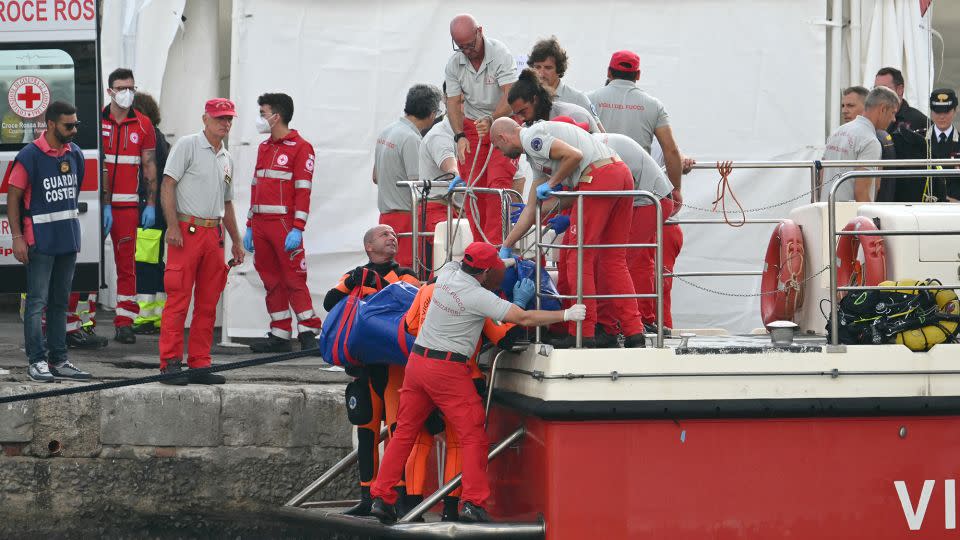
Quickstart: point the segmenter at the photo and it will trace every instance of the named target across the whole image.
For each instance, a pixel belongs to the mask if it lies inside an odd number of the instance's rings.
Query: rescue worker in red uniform
[[[370,421],[357,427],[358,449],[358,463],[361,491],[360,504],[344,512],[349,515],[361,516],[368,515],[371,507],[370,486],[377,475],[381,424],[384,419],[389,426],[395,426],[399,401],[398,392],[403,379],[404,367],[399,365],[371,365],[360,367],[349,367],[346,372],[360,381],[367,381],[372,409]],[[395,231],[388,225],[380,224],[365,232],[363,241],[369,262],[353,269],[343,275],[337,285],[325,294],[324,309],[328,312],[357,287],[361,287],[361,298],[370,295],[391,283],[402,281],[418,287],[420,283],[413,271],[398,264],[395,260],[399,242]]]
[[[157,175],[155,150],[156,142],[154,126],[147,117],[132,108],[136,88],[133,74],[129,69],[118,68],[108,76],[110,103],[102,112],[102,147],[106,172],[103,183],[103,225],[105,234],[109,233],[112,239],[117,275],[117,307],[114,322],[116,328],[115,341],[126,344],[136,343],[136,338],[132,326],[139,313],[136,292],[135,250],[138,224],[145,228],[152,227],[156,219]],[[146,203],[142,216],[139,216],[139,180],[141,169],[145,183]]]
[[[454,52],[445,67],[445,89],[447,97],[447,113],[457,146],[459,170],[464,180],[476,187],[507,189],[512,187],[518,161],[507,157],[491,146],[488,130],[493,119],[512,114],[505,97],[517,79],[516,60],[502,42],[485,36],[482,28],[470,14],[462,14],[455,16],[449,25]],[[474,239],[482,240],[481,230],[489,242],[498,243],[502,240],[502,212],[500,198],[493,194],[477,194],[476,201],[479,215],[475,215],[468,202],[466,216],[470,222]],[[451,188],[457,187],[458,183],[451,183]]]
[[[526,311],[492,293],[500,286],[505,269],[495,247],[487,243],[475,242],[466,247],[462,263],[450,261],[439,270],[431,302],[432,308],[428,311],[408,360],[401,394],[397,428],[387,448],[379,474],[370,491],[374,499],[370,513],[384,523],[393,523],[397,518],[397,492],[392,488],[400,479],[409,455],[425,421],[435,408],[439,408],[447,424],[451,425],[461,443],[463,472],[461,522],[484,522],[490,520],[484,506],[490,490],[486,474],[488,441],[484,428],[484,408],[466,363],[475,352],[486,318],[526,326],[535,326],[563,321],[583,320],[586,307],[578,304],[564,311]]]
[[[462,471],[461,444],[452,426],[428,421],[418,436],[405,467],[406,493],[405,508],[412,509],[423,501],[424,486],[428,470],[427,463],[433,446],[434,436],[443,427],[446,440],[446,448],[443,481],[448,482]],[[512,324],[498,322],[488,318],[483,324],[483,337],[501,349],[510,350],[518,340],[526,336],[526,328]],[[434,279],[420,289],[405,317],[404,322],[406,331],[414,336],[418,335],[426,317],[434,293],[435,283]],[[486,381],[477,364],[477,357],[480,353],[482,341],[479,341],[474,353],[466,363],[480,398],[486,398]],[[443,499],[442,521],[459,521],[459,504],[462,487],[459,487]],[[514,288],[514,303],[523,309],[534,295],[535,283],[527,278],[524,283],[517,283]]]
[[[509,118],[495,120],[491,133],[494,143],[507,155],[515,156],[525,152],[532,168],[539,178],[514,228],[502,245],[501,258],[512,257],[512,247],[533,224],[535,199],[548,199],[553,191],[565,189],[599,191],[624,191],[633,189],[634,181],[629,169],[612,149],[576,126],[554,121],[539,122],[527,128],[522,128]],[[579,223],[577,213],[572,213],[567,242],[572,244],[579,228],[584,244],[622,245],[628,241],[632,219],[632,199],[628,197],[585,197],[583,201],[583,223]],[[607,294],[634,295],[634,286],[627,269],[625,249],[620,247],[584,250],[582,271],[584,295]],[[625,336],[624,347],[644,347],[643,326],[635,298],[616,298],[608,300]],[[587,310],[586,322],[582,327],[583,347],[594,347],[597,318],[597,300],[585,299]],[[578,268],[576,257],[568,257],[563,271],[568,283],[575,283]],[[576,333],[576,325],[571,323],[568,327],[571,339]]]
[[[163,380],[164,384],[223,384],[226,378],[214,373],[192,374],[183,370],[184,334],[187,312],[193,299],[193,318],[190,326],[187,365],[192,369],[209,367],[217,304],[226,282],[228,268],[224,259],[224,229],[230,235],[232,263],[242,264],[244,255],[232,201],[233,159],[223,144],[236,115],[234,102],[223,98],[216,98],[206,101],[202,132],[182,137],[172,148],[166,163],[162,188],[162,206],[168,226],[165,237],[169,249],[164,278],[164,287],[168,296],[162,316],[159,348],[161,373],[185,373],[181,376]]]
[[[271,136],[260,144],[251,189],[251,200],[243,243],[246,250],[255,254],[254,265],[266,289],[266,305],[270,318],[270,330],[265,340],[251,344],[251,351],[259,353],[290,351],[292,326],[291,306],[298,320],[298,338],[302,350],[315,349],[321,323],[313,309],[310,293],[306,283],[307,269],[302,236],[308,219],[315,161],[313,146],[288,126],[294,111],[293,99],[283,93],[266,93],[258,97],[260,115],[257,119],[257,130]]]

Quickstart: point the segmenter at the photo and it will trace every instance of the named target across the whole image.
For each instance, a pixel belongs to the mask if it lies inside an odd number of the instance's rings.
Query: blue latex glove
[[[548,221],[549,228],[555,231],[558,235],[562,233],[569,227],[570,223],[570,217],[566,215],[559,215],[552,218]]]
[[[499,249],[499,258],[504,259],[508,259],[513,258],[513,252],[512,248],[504,246]]]
[[[526,307],[533,298],[535,293],[535,282],[529,278],[525,278],[515,283],[513,291],[513,303],[522,309],[526,309]]]
[[[246,251],[253,253],[254,251],[253,235],[251,227],[247,227],[243,239],[243,246]]]
[[[156,213],[155,206],[151,205],[147,205],[144,209],[141,216],[141,227],[145,229],[152,228],[156,221]]]
[[[465,185],[465,181],[458,175],[453,178],[450,182],[448,186],[448,192],[452,191],[456,188]]]
[[[284,246],[286,251],[292,251],[300,247],[302,240],[302,231],[296,228],[292,228],[286,237]]]
[[[562,190],[562,184],[557,184],[559,185],[552,187],[546,182],[539,185],[536,190],[537,198],[541,200],[547,199],[553,191]]]
[[[104,235],[109,234],[112,227],[113,220],[112,215],[112,206],[108,205],[103,208],[103,221]]]
[[[516,209],[511,211],[510,216],[510,221],[513,225],[517,223],[522,212],[525,207],[525,203],[511,203],[510,206]]]

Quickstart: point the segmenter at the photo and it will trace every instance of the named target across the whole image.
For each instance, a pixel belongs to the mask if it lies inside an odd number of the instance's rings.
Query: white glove
[[[586,306],[582,304],[576,304],[563,311],[563,321],[583,321],[586,316]]]

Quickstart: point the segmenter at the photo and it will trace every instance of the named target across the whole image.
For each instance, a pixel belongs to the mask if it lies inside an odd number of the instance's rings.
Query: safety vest
[[[105,182],[110,182],[112,186],[111,206],[124,207],[137,207],[139,202],[139,176],[141,164],[141,156],[145,142],[155,137],[153,125],[147,117],[131,108],[127,116],[118,122],[112,117],[109,106],[102,111],[102,146],[106,171]]]
[[[390,271],[385,275],[380,276],[383,282],[383,286],[400,281],[404,281],[417,287],[420,287],[420,282],[411,269],[400,267],[398,263],[394,263]],[[349,294],[352,290],[345,285],[345,280],[349,277],[349,273],[345,273],[341,278],[335,288],[345,294]],[[361,298],[377,292],[381,289],[366,286],[361,283],[355,285],[361,288]]]
[[[84,159],[81,151],[76,144],[70,143],[68,152],[59,158],[45,154],[36,144],[32,143],[23,148],[16,156],[15,162],[22,164],[30,180],[30,203],[23,214],[31,219],[33,229],[36,251],[48,255],[57,255],[80,252],[81,244],[78,203],[80,184],[84,174]]]
[[[255,215],[260,219],[291,218],[293,227],[303,230],[308,219],[313,175],[315,164],[315,157],[312,145],[300,136],[296,130],[292,130],[284,137],[277,140],[269,138],[259,145],[254,175],[251,186],[251,205],[248,214],[248,226]]]

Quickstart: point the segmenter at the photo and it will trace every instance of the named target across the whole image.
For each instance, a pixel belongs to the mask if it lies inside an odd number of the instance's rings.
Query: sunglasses
[[[82,122],[78,121],[74,123],[62,123],[62,125],[67,129],[65,130],[71,131],[79,128],[79,127],[81,123]]]

